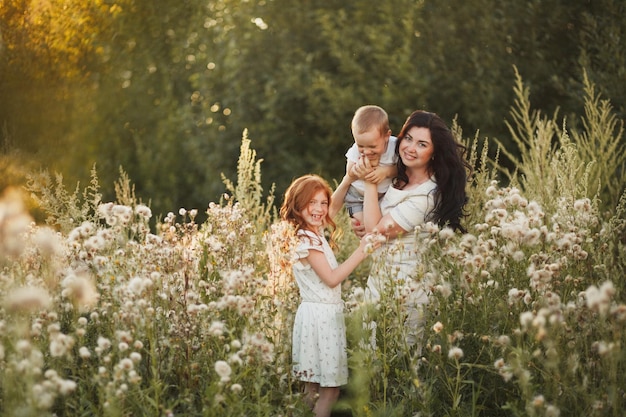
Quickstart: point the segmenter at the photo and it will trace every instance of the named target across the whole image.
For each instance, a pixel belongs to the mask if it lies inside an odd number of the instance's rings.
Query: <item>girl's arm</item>
[[[373,248],[377,246],[376,239],[369,242],[367,238],[361,238],[359,247],[341,264],[337,268],[332,269],[323,252],[315,250],[309,250],[309,254],[306,259],[310,265],[323,282],[331,288],[335,287],[345,280],[359,264],[362,261],[368,256],[367,245],[371,243]]]

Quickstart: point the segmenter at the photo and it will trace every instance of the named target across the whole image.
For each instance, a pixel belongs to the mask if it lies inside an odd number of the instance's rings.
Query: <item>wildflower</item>
[[[536,408],[540,408],[544,406],[545,402],[545,398],[542,394],[535,396],[532,401],[532,405]]]
[[[553,405],[548,405],[545,410],[545,416],[548,417],[559,417],[560,415],[560,409]]]
[[[130,207],[122,205],[114,205],[112,211],[116,218],[120,221],[122,225],[127,225],[132,219],[132,215],[133,211]]]
[[[146,220],[149,220],[152,216],[151,209],[144,205],[140,204],[135,207],[135,213],[141,217]]]
[[[119,363],[119,368],[123,370],[128,371],[132,370],[134,368],[134,364],[132,360],[128,358],[123,358]]]
[[[524,260],[525,259],[525,255],[523,251],[519,250],[516,250],[512,255],[513,260],[517,262],[520,262]]]
[[[213,321],[210,326],[209,330],[208,331],[210,335],[217,336],[217,337],[222,336],[225,330],[225,326],[223,322],[219,321]]]
[[[443,240],[447,240],[455,236],[454,230],[448,227],[443,227],[439,233],[439,238]]]
[[[5,306],[8,311],[15,312],[25,312],[23,313],[35,312],[49,307],[51,303],[50,297],[47,291],[41,288],[25,286],[12,291],[5,297]]]
[[[22,354],[26,355],[31,352],[32,347],[31,343],[27,340],[21,339],[16,344],[16,349],[17,351],[22,353]]]
[[[128,372],[128,381],[133,384],[136,384],[140,382],[142,378],[141,377],[135,370],[132,370]]]
[[[226,382],[230,381],[230,376],[232,371],[230,365],[225,361],[220,360],[215,363],[214,367],[216,372],[221,379],[221,382]]]
[[[604,341],[597,341],[592,344],[592,349],[594,349],[600,356],[604,356],[611,351],[614,347],[614,343],[607,343]]]
[[[97,342],[98,347],[103,351],[104,351],[108,350],[111,346],[111,343],[109,339],[102,337],[98,337]]]
[[[510,345],[511,341],[509,336],[507,335],[502,335],[498,337],[497,341],[498,345],[502,346],[506,346]]]
[[[136,352],[132,352],[129,356],[131,360],[135,363],[139,363],[141,361],[142,357],[140,353]]]
[[[585,292],[586,298],[586,304],[589,309],[598,311],[600,314],[605,315],[608,311],[612,297],[615,293],[615,289],[611,281],[605,281],[599,289],[594,285],[590,286]]]
[[[84,359],[88,359],[91,357],[91,353],[87,347],[83,346],[79,348],[79,356]]]
[[[59,378],[57,382],[58,386],[58,392],[62,395],[66,396],[75,391],[77,386],[76,382],[69,380],[61,379]]]
[[[513,373],[509,371],[505,371],[503,370],[499,372],[505,382],[509,382],[513,377]]]
[[[452,291],[449,283],[445,282],[441,284],[440,284],[435,287],[436,291],[440,293],[444,298],[449,298],[452,293]]]
[[[85,241],[85,242],[83,246],[87,252],[94,253],[92,252],[97,252],[102,250],[105,248],[106,242],[102,237],[103,236],[95,235],[90,237]]]
[[[543,217],[543,211],[541,207],[538,202],[534,201],[530,201],[527,206],[526,209],[529,214],[533,215],[537,215]]]
[[[622,304],[620,304],[612,309],[611,314],[615,317],[618,322],[625,322],[626,320],[626,305]]]
[[[128,283],[128,289],[133,293],[137,295],[139,295],[143,292],[145,288],[144,279],[140,277],[133,277]]]
[[[51,357],[60,357],[70,352],[74,344],[74,339],[70,336],[65,335],[61,333],[57,333],[52,339],[49,346]]]
[[[384,235],[376,233],[372,233],[365,236],[365,239],[367,243],[365,247],[364,248],[364,252],[369,254],[372,253],[376,249],[383,243],[386,241],[386,237]]]
[[[94,232],[96,228],[93,223],[88,221],[84,221],[78,229],[79,234],[82,238],[86,238],[92,235]]]
[[[61,282],[63,289],[62,293],[64,297],[68,298],[77,306],[81,309],[86,309],[96,304],[99,298],[99,295],[92,280],[83,275],[78,275],[71,273]]]
[[[438,322],[435,323],[432,328],[436,333],[440,333],[443,329],[443,327],[444,327],[442,323],[438,321]]]
[[[229,363],[235,365],[243,365],[243,361],[239,355],[240,354],[235,353],[230,356],[228,360]]]
[[[48,227],[39,227],[33,237],[33,241],[43,256],[50,257],[62,254],[62,247],[61,240],[57,232],[52,229]]]
[[[520,324],[521,324],[523,328],[528,328],[531,324],[533,321],[534,316],[532,312],[528,311],[524,312],[520,315]]]
[[[238,394],[242,392],[243,391],[243,387],[239,384],[233,384],[230,388],[233,393]]]
[[[55,397],[52,393],[47,391],[41,384],[35,384],[32,388],[35,400],[36,398],[37,407],[41,409],[47,409],[51,408],[54,403]]]
[[[464,355],[464,353],[462,349],[458,347],[454,347],[450,349],[448,353],[448,358],[457,360],[461,359]]]
[[[492,198],[496,197],[498,192],[497,181],[493,180],[486,190],[485,193],[487,197]]]
[[[574,205],[574,210],[577,212],[582,211],[589,212],[591,209],[591,202],[588,198],[584,198],[575,201],[573,207]]]

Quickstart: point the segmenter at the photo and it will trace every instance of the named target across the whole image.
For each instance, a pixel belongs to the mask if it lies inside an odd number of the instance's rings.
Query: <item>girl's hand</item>
[[[375,232],[373,233],[369,233],[362,237],[360,241],[360,247],[365,255],[369,255],[382,245],[386,240],[385,236]]]

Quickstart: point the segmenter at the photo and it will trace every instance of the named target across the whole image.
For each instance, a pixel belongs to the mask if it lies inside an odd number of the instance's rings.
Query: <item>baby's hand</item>
[[[370,162],[366,157],[362,156],[354,166],[351,171],[351,176],[354,175],[361,179],[363,179],[372,172],[374,168],[372,168]]]

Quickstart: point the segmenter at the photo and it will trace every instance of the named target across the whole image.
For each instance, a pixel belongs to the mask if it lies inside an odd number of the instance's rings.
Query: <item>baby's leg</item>
[[[363,222],[363,211],[359,211],[352,214],[351,217],[359,221],[360,224],[364,223]]]

